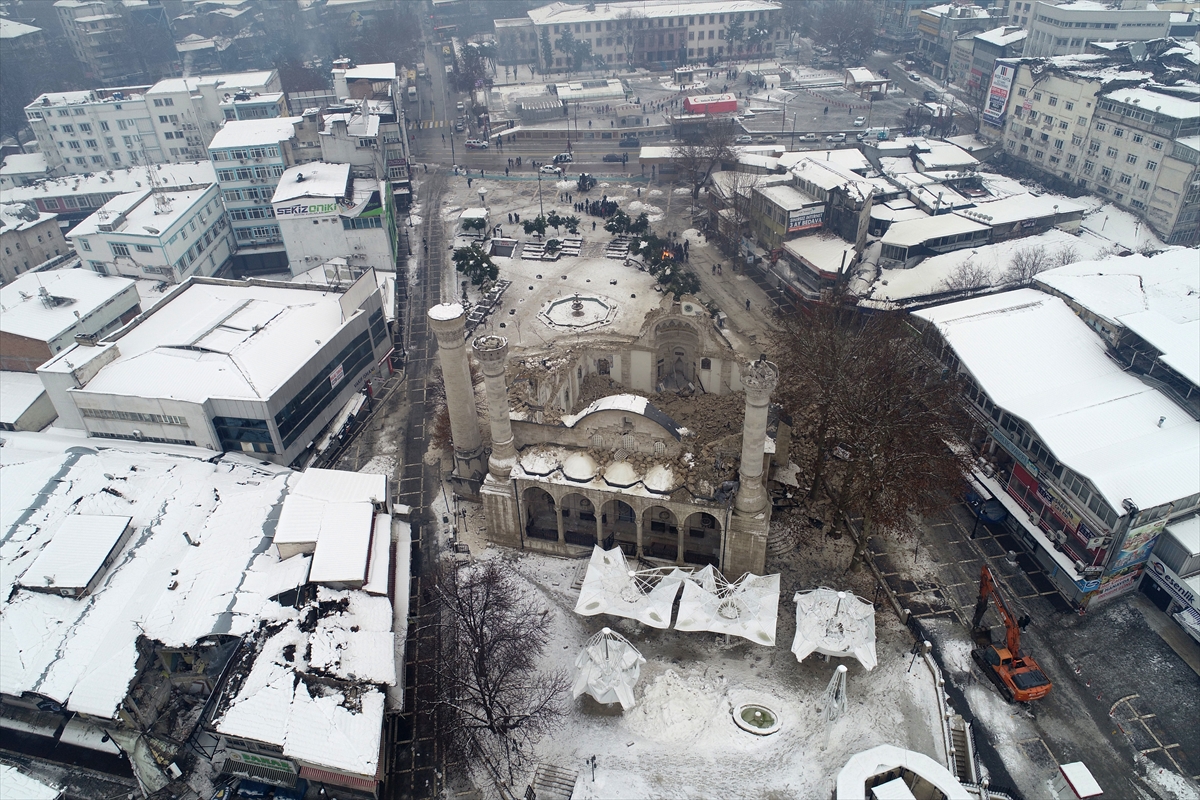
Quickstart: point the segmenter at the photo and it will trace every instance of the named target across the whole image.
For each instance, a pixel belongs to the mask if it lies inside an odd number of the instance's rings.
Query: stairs
[[[536,768],[532,787],[537,800],[570,800],[573,793],[578,773],[569,771],[553,765],[545,764],[539,764]]]
[[[604,247],[605,257],[614,259],[623,260],[629,256],[629,244],[632,237],[621,235],[616,237]]]
[[[784,527],[769,532],[766,546],[768,558],[778,558],[792,552],[797,546],[798,537],[795,531]]]
[[[975,757],[974,740],[971,730],[971,724],[959,715],[955,715],[949,719],[951,740],[955,751],[952,755],[953,766],[956,776],[960,782],[969,783],[977,783],[979,779]]]

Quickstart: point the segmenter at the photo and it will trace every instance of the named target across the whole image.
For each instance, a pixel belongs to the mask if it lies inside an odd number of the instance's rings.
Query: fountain
[[[551,300],[544,304],[538,314],[539,319],[551,328],[578,331],[590,329],[610,324],[616,316],[617,306],[615,301],[599,295],[584,295],[577,292],[570,296]]]
[[[577,292],[571,304],[571,313],[573,317],[582,317],[584,314],[584,305]]]
[[[736,725],[743,730],[756,735],[765,736],[776,732],[782,727],[778,717],[774,711],[759,703],[748,703],[740,705],[733,709],[733,719]]]

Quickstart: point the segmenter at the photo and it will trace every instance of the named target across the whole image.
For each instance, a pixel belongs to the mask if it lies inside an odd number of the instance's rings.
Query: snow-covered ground
[[[796,610],[787,591],[781,599],[779,645],[765,648],[737,638],[726,644],[722,636],[652,629],[634,621],[610,617],[580,617],[572,611],[579,591],[573,588],[578,572],[588,562],[490,549],[482,557],[511,557],[513,569],[528,589],[538,595],[553,615],[552,638],[544,657],[544,668],[571,671],[577,655],[588,638],[606,625],[629,639],[647,658],[635,694],[637,705],[629,712],[599,705],[586,695],[571,702],[564,726],[537,744],[534,760],[579,772],[575,798],[817,797],[830,795],[839,769],[852,754],[879,744],[891,744],[925,753],[941,761],[934,679],[920,661],[909,669],[911,640],[892,615],[881,615],[877,626],[879,666],[868,674],[852,658],[843,661],[849,669],[849,711],[834,727],[828,749],[823,749],[825,732],[818,705],[837,664],[813,657],[800,664],[789,651]],[[763,738],[743,731],[733,723],[732,709],[744,702],[760,702],[780,713],[780,732]],[[598,758],[595,783],[584,759]]]

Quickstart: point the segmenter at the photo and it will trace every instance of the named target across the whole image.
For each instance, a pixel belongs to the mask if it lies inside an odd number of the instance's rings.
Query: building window
[[[1150,184],[1144,180],[1140,180],[1137,188],[1141,191],[1145,191],[1150,188]]]
[[[1058,101],[1057,97],[1053,97],[1053,96],[1048,99],[1048,104],[1051,106],[1057,106],[1058,102]]]
[[[1163,146],[1161,141],[1156,140],[1152,144],[1152,148],[1155,150],[1161,150]]]
[[[1106,131],[1107,127],[1105,123],[1097,122],[1095,127],[1097,131],[1102,132]]]
[[[1119,183],[1127,185],[1131,183],[1132,178],[1133,177],[1125,173],[1120,173],[1119,178]]]
[[[153,252],[153,247],[146,245],[138,244],[134,246],[137,252],[149,253]]]
[[[1074,106],[1074,102],[1067,101],[1064,105],[1065,110],[1073,110]]]
[[[128,244],[117,242],[110,243],[110,248],[114,256],[129,256]]]
[[[82,250],[89,252],[92,250],[90,243],[87,239],[77,239],[78,242]]]
[[[1131,136],[1134,143],[1143,143],[1144,137],[1139,133],[1135,133]]]
[[[1157,161],[1148,160],[1145,164],[1147,171],[1155,171],[1157,167]]]
[[[1118,138],[1123,138],[1125,131],[1121,128],[1114,128],[1113,135]]]
[[[1106,151],[1106,155],[1111,158],[1115,158],[1118,154],[1117,149],[1112,147],[1108,147]]]
[[[1028,91],[1027,88],[1020,88],[1017,93],[1019,97],[1020,96],[1023,97],[1027,96]]]
[[[1126,160],[1128,164],[1135,165],[1137,162],[1137,156],[1133,154],[1128,154]]]

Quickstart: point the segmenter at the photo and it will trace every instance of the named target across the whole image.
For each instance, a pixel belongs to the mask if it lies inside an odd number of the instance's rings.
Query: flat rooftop
[[[943,214],[937,216],[903,221],[894,223],[883,236],[882,241],[884,245],[892,245],[900,247],[912,247],[937,238],[989,230],[989,226],[954,214]]]
[[[37,401],[46,391],[39,377],[34,373],[3,371],[0,375],[0,423],[14,425],[33,403]]]
[[[303,117],[280,117],[258,120],[237,120],[227,121],[222,128],[218,130],[208,145],[209,150],[234,147],[277,144],[292,138],[295,132],[295,125],[303,121]]]
[[[154,84],[146,93],[147,95],[190,92],[194,92],[202,85],[212,85],[234,91],[242,89],[253,90],[268,86],[276,76],[275,70],[263,70],[246,72],[163,79]]]
[[[5,202],[54,198],[73,195],[116,194],[132,192],[149,187],[148,171],[152,169],[160,186],[171,187],[205,186],[216,182],[215,166],[208,161],[173,164],[160,164],[149,167],[134,167],[106,172],[86,173],[41,180],[32,185],[5,188],[0,195]]]
[[[1107,356],[1105,342],[1061,300],[1031,288],[970,299],[913,312],[936,326],[963,364],[995,403],[1025,421],[1060,462],[1089,479],[1113,510],[1122,514],[1122,501],[1128,498],[1145,510],[1200,492],[1200,423],[1160,392],[1127,373]],[[1029,359],[1023,354],[1038,351],[1038,359]]]
[[[1152,110],[1157,114],[1181,120],[1200,118],[1200,105],[1194,100],[1189,100],[1139,87],[1119,90],[1102,95],[1106,99],[1127,104],[1137,104],[1141,109]]]
[[[100,233],[100,225],[113,225],[120,218],[120,226],[114,226],[113,232],[128,236],[147,236],[157,238],[182,219],[186,219],[194,213],[196,205],[209,192],[209,187],[195,189],[169,190],[161,192],[161,196],[166,199],[165,209],[160,211],[158,204],[150,189],[120,195],[109,201],[97,211],[78,224],[70,233],[71,238]],[[219,196],[216,200],[219,207],[215,213],[222,213]]]
[[[88,316],[134,285],[134,280],[117,276],[102,276],[90,269],[66,269],[24,273],[0,288],[0,331],[45,342],[49,342],[69,330],[79,322],[79,318]],[[51,304],[44,303],[39,294],[43,288],[50,298],[58,298]]]
[[[587,5],[558,2],[531,10],[527,15],[538,25],[622,20],[627,15],[643,18],[677,17],[690,15],[742,13],[764,11],[778,11],[781,5],[777,2],[764,2],[760,0],[701,0],[695,3],[684,0],[637,0],[633,2],[620,2],[591,5],[591,11]]]
[[[117,347],[120,354],[77,391],[150,398],[169,398],[199,403],[211,398],[265,400],[310,359],[344,324],[338,293],[300,288],[296,285],[266,285],[241,282],[190,279],[114,339],[85,351]],[[50,371],[62,370],[81,348],[77,346],[64,351],[41,368]]]
[[[62,521],[49,542],[22,576],[18,585],[25,588],[48,590],[60,589],[81,590],[92,581],[123,536],[132,518],[128,516],[73,514]]]
[[[347,195],[350,185],[350,165],[321,162],[312,162],[287,169],[280,178],[272,200],[273,204],[305,197],[332,198],[341,198]]]

